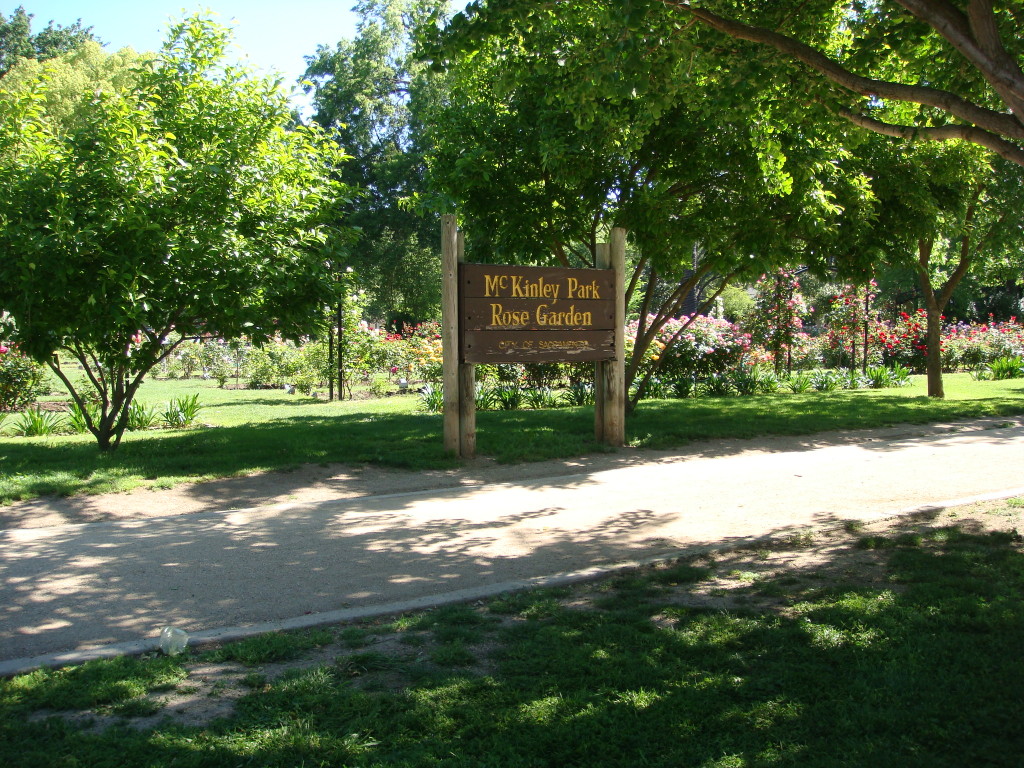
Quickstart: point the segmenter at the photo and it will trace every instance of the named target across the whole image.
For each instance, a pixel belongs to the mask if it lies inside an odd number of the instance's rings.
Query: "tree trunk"
[[[933,302],[929,302],[927,308],[926,340],[927,346],[927,378],[928,396],[940,399],[944,398],[944,388],[942,372],[941,341],[942,322],[941,312]]]
[[[328,313],[328,331],[327,335],[328,341],[328,400],[332,402],[335,400],[335,345],[335,336],[333,328],[333,321],[330,317],[330,310]]]
[[[930,261],[934,243],[934,239],[922,239],[918,241],[917,275],[926,305],[927,319],[926,331],[928,396],[944,399],[941,349],[942,315],[955,290],[969,270],[973,260],[972,241],[974,220],[980,198],[984,188],[981,183],[975,187],[973,198],[966,209],[959,246],[959,259],[957,265],[938,291],[932,287]],[[985,238],[979,238],[975,243],[976,252],[982,251]]]
[[[345,347],[344,308],[343,300],[339,300],[336,310],[336,315],[335,319],[337,330],[337,335],[335,347],[336,351],[336,356],[337,396],[339,401],[345,399],[346,380],[345,375],[345,359],[344,355]]]
[[[927,346],[926,359],[927,387],[929,397],[944,399],[944,391],[941,362],[941,315],[942,309],[937,295],[931,284],[929,267],[933,244],[933,240],[918,240],[918,278],[926,308],[926,342]]]

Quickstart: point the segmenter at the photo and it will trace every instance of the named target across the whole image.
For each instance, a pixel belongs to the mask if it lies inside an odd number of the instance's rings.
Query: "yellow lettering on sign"
[[[543,276],[534,282],[519,275],[511,277],[510,296],[514,298],[545,298],[557,303],[561,287],[558,283],[550,283]]]
[[[567,311],[558,312],[548,311],[548,305],[542,304],[536,309],[535,318],[538,325],[561,326],[593,326],[592,312],[578,312],[573,304]]]
[[[529,313],[525,311],[506,311],[501,304],[495,303],[491,303],[491,326],[505,327],[526,325],[529,320]]]
[[[485,297],[501,297],[500,291],[507,287],[507,276],[503,275],[491,275],[485,274],[484,278],[485,282]]]
[[[590,348],[586,341],[576,340],[566,340],[552,341],[540,340],[539,345],[540,349],[559,350],[585,349]]]
[[[569,277],[568,280],[568,294],[569,298],[584,299],[600,299],[598,282],[595,280],[588,284],[584,285],[574,278]]]

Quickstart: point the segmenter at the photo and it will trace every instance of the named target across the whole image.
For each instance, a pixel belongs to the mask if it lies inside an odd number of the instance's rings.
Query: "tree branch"
[[[632,273],[629,284],[625,291],[625,301],[628,306],[633,295],[636,289],[637,284],[648,261],[647,255],[642,255]]]
[[[828,79],[846,89],[862,95],[918,104],[938,109],[994,134],[1024,141],[1024,125],[1014,115],[984,108],[954,93],[929,86],[909,85],[860,76],[846,69],[814,48],[795,39],[764,28],[752,26],[719,16],[686,0],[659,0],[665,5],[691,14],[713,28],[731,37],[767,45],[790,57],[800,61]],[[904,4],[928,4],[927,0],[898,0]]]
[[[1024,115],[1024,73],[1017,62],[1006,50],[1000,37],[993,10],[991,0],[970,0],[966,15],[946,0],[895,0],[913,15],[933,28],[982,74],[1016,115]]]
[[[928,127],[914,127],[890,124],[849,110],[841,109],[837,113],[842,117],[859,126],[884,135],[910,140],[945,141],[959,139],[979,145],[989,149],[1005,159],[1018,165],[1024,166],[1024,149],[1017,145],[990,132],[974,126],[958,124]]]
[[[973,197],[965,213],[959,260],[956,267],[943,286],[938,298],[940,307],[946,307],[955,289],[969,270],[972,262],[971,238],[974,225],[974,220],[981,195],[984,187],[981,183],[975,186]]]

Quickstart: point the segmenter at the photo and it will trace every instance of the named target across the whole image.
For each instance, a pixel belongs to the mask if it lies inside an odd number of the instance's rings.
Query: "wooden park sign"
[[[460,334],[460,362],[467,363],[578,361],[599,361],[614,359],[615,324],[614,271],[610,269],[565,269],[461,263],[458,269]]]
[[[624,269],[625,229],[612,229],[611,243],[597,246],[597,269],[572,269],[473,264],[463,263],[463,240],[452,216],[442,217],[443,299],[444,437],[446,450],[466,459],[475,456],[475,363],[594,362],[595,438],[616,447],[624,444],[625,389],[624,342]]]

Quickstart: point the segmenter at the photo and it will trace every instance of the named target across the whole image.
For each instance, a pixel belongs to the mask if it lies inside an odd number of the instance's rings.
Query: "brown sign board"
[[[459,313],[460,359],[466,363],[511,362],[598,361],[614,359],[615,313],[613,270],[548,268],[501,265],[459,264]]]

